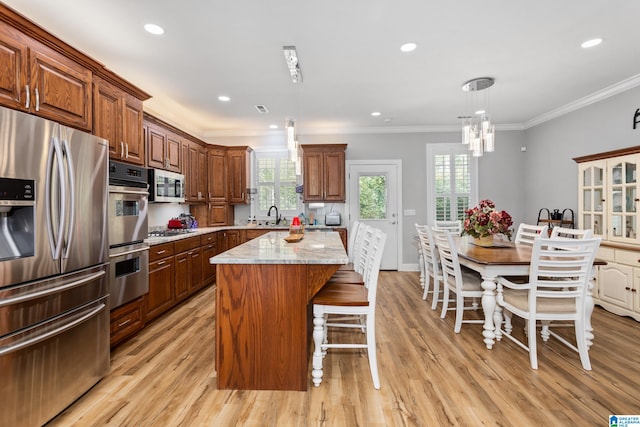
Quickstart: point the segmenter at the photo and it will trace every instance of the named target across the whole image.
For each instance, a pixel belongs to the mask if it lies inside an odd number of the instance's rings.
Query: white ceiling
[[[522,128],[585,102],[597,93],[605,94],[640,84],[640,0],[437,1],[429,0],[328,0],[317,2],[297,0],[2,0],[11,7],[152,95],[144,109],[199,136],[269,134],[269,124],[284,125],[286,116],[296,117],[299,133],[401,132],[457,129],[459,115],[468,114],[462,83],[475,77],[490,76],[497,80],[489,93],[491,118],[501,128]],[[296,45],[304,80],[298,87],[291,82],[282,51],[284,45]],[[167,29],[163,36],[152,36],[142,29],[150,21]],[[603,36],[604,44],[588,50],[580,48],[582,41]],[[419,46],[412,54],[399,52],[401,43],[415,41]],[[260,104],[268,107],[269,113],[260,115],[254,106]],[[223,94],[232,97],[229,103],[222,103],[216,98]],[[373,111],[381,111],[381,117],[371,117]]]

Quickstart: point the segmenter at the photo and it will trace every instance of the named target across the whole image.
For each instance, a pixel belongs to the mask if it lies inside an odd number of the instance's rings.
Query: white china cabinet
[[[579,205],[578,222],[579,228],[591,228],[595,234],[603,237],[598,257],[607,261],[607,265],[599,267],[594,296],[595,303],[616,314],[629,316],[640,322],[640,238],[638,234],[640,201],[638,187],[638,171],[640,164],[640,146],[577,158],[573,159],[578,163],[579,175]]]

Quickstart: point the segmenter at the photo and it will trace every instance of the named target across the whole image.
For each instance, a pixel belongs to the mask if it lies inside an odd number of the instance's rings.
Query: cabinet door
[[[303,153],[303,198],[305,202],[312,201],[320,201],[324,200],[323,155],[321,152],[312,152],[310,153]]]
[[[121,125],[122,129],[122,141],[124,142],[125,150],[124,161],[139,165],[144,165],[144,148],[143,125],[143,105],[142,101],[128,94],[123,94],[122,107],[122,121]]]
[[[17,41],[14,32],[17,31],[4,23],[0,22],[0,64],[3,64],[0,68],[0,105],[15,109],[24,110],[28,109],[26,102],[26,88],[28,76],[27,71],[27,46]]]
[[[607,235],[609,240],[631,243],[638,243],[638,238],[637,234],[638,226],[637,222],[638,204],[638,191],[637,168],[640,157],[637,155],[629,155],[607,160],[608,200],[608,204]]]
[[[177,135],[172,133],[167,133],[165,150],[166,162],[165,169],[178,173],[182,171],[181,156],[182,138]]]
[[[91,131],[92,125],[92,75],[91,71],[65,58],[58,54],[43,47],[29,48],[29,60],[31,91],[31,110],[40,116],[82,129]]]
[[[188,189],[188,201],[196,201],[200,200],[200,196],[198,189],[198,174],[199,154],[198,145],[189,142],[189,147],[188,154],[189,152],[188,162],[189,166],[186,174],[187,178],[186,179],[188,183],[187,187]]]
[[[217,204],[209,203],[208,224],[210,226],[214,226],[227,225],[229,214],[229,206],[225,203],[221,204]]]
[[[147,134],[147,163],[149,168],[154,168],[165,169],[165,158],[166,134],[163,130],[149,124]]]
[[[339,151],[335,152],[328,152],[324,154],[324,201],[340,202],[344,202],[346,198],[345,197],[345,155],[344,151]]]
[[[599,268],[599,281],[598,285],[599,297],[602,301],[612,304],[625,309],[631,310],[633,307],[633,295],[631,291],[634,281],[634,268],[629,266],[622,265],[614,263],[609,263]]]
[[[196,291],[202,287],[203,283],[203,265],[202,248],[201,247],[192,250],[188,253],[190,268],[190,275],[189,292],[190,294]]]
[[[189,278],[190,274],[189,269],[189,256],[187,252],[178,254],[175,258],[176,262],[175,275],[175,279],[174,286],[176,298],[176,302],[181,301],[186,298],[189,294]]]
[[[579,228],[584,229],[592,229],[595,236],[596,235],[604,236],[607,229],[606,216],[604,209],[605,195],[605,179],[606,163],[604,160],[585,163],[579,165],[579,198],[580,214],[578,220]]]
[[[111,311],[110,316],[110,344],[112,347],[116,344],[140,330],[144,326],[143,319],[143,298],[138,298]]]
[[[93,121],[94,119],[93,130],[95,135],[107,139],[109,144],[109,157],[114,159],[121,160],[124,154],[124,146],[121,134],[121,117],[120,119],[122,99],[122,93],[112,86],[97,79],[94,83],[94,95],[93,93],[94,104]]]
[[[207,151],[202,147],[198,146],[197,153],[198,162],[197,163],[197,185],[198,201],[204,202],[207,198]]]
[[[174,257],[168,257],[149,264],[149,291],[145,298],[145,322],[150,320],[158,316],[173,306],[175,300],[173,287],[175,274]]]
[[[248,203],[248,198],[246,193],[247,185],[250,181],[248,174],[250,169],[248,165],[249,159],[249,154],[250,150],[246,147],[239,148],[230,148],[227,152],[227,156],[228,178],[229,182],[228,189],[228,201],[232,204],[239,204]]]
[[[208,195],[208,201],[213,202],[227,202],[227,181],[226,158],[226,152],[221,149],[209,149],[207,155],[207,167],[208,181],[207,185]]]
[[[215,281],[216,269],[216,265],[209,262],[209,259],[217,254],[217,243],[211,243],[202,247],[202,260],[203,286],[213,283]]]

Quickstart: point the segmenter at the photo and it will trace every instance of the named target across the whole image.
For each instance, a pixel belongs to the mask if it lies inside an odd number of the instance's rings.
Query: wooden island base
[[[310,335],[310,317],[309,304],[312,298],[340,266],[329,264],[217,264],[216,317],[216,357],[217,385],[219,389],[292,390],[307,391],[309,374],[308,370]]]

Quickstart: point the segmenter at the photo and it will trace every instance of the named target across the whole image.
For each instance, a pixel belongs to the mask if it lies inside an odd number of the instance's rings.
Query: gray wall
[[[403,209],[416,209],[416,216],[403,217],[403,239],[402,258],[399,262],[399,267],[417,264],[416,250],[413,241],[415,223],[427,223],[426,176],[426,144],[441,143],[459,143],[461,132],[445,132],[439,133],[367,134],[331,135],[303,135],[299,137],[301,144],[338,143],[347,143],[346,160],[366,160],[389,159],[402,160],[402,199]],[[479,160],[479,197],[493,199],[499,208],[508,211],[513,217],[516,225],[525,217],[523,183],[524,157],[519,149],[525,142],[524,132],[520,131],[496,132],[496,152],[483,155]],[[225,145],[248,145],[254,147],[284,147],[283,137],[229,137],[207,139],[211,143]],[[236,213],[241,219],[247,215],[241,206],[241,211]]]
[[[577,216],[578,203],[578,166],[572,159],[576,157],[633,146],[640,145],[640,128],[634,131],[632,127],[635,110],[640,107],[640,86],[526,130],[525,132],[527,148],[523,179],[525,194],[526,222],[535,222],[539,209],[544,207],[557,209],[572,208]]]
[[[640,144],[640,129],[632,131],[632,120],[635,110],[640,107],[640,88],[635,88],[523,131],[498,131],[496,137],[496,151],[479,158],[479,198],[491,198],[499,208],[508,211],[513,217],[515,226],[521,222],[535,223],[540,208],[558,209],[571,208],[577,213],[577,165],[572,159],[576,157]],[[348,143],[347,160],[398,159],[402,161],[402,199],[403,209],[416,209],[416,216],[403,217],[403,253],[399,265],[409,266],[415,264],[417,259],[413,241],[415,223],[427,223],[426,176],[426,144],[460,142],[460,132],[443,132],[439,133],[313,135],[300,135],[300,144],[329,143]],[[284,147],[283,136],[209,138],[208,142],[224,145],[249,145],[253,147]]]

